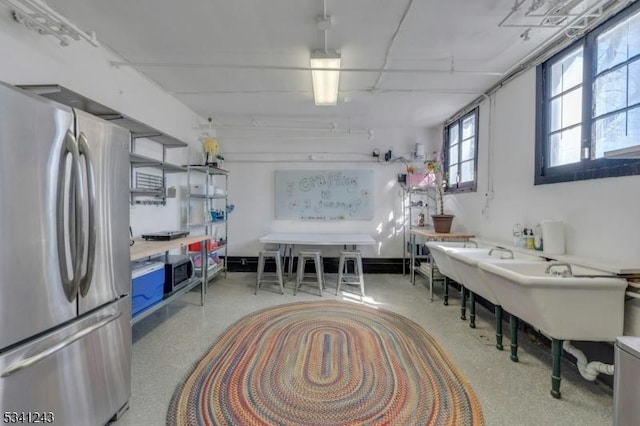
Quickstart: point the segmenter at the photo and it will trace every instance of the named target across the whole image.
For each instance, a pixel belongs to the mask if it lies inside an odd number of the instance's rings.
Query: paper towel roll
[[[564,254],[565,252],[564,223],[560,221],[542,221],[542,235],[543,253],[548,254]]]

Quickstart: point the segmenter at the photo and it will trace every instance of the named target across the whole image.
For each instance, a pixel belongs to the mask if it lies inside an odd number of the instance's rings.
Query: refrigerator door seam
[[[80,339],[119,318],[122,314],[122,312],[118,312],[103,319],[93,325],[81,330],[52,346],[42,351],[37,354],[23,360],[17,362],[8,367],[0,376],[0,378],[5,378],[21,370],[29,367],[51,356]]]

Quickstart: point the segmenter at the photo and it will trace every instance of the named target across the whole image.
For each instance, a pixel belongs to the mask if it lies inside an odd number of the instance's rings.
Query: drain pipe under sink
[[[614,375],[614,365],[604,363],[597,361],[588,362],[584,353],[577,348],[571,345],[570,341],[564,341],[563,346],[564,350],[576,357],[576,363],[580,374],[586,379],[590,381],[594,381],[599,373],[610,375]]]

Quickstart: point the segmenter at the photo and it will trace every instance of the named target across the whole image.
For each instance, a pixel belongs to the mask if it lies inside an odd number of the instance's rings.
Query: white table
[[[350,246],[355,250],[357,246],[368,245],[373,245],[377,242],[368,234],[354,233],[272,233],[259,238],[259,241],[264,244],[273,244],[284,245],[284,253],[286,258],[289,249],[289,257],[288,274],[290,280],[292,278],[293,252],[295,245],[340,246]]]

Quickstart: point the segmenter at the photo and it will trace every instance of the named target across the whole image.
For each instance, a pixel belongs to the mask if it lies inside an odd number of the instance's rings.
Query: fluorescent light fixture
[[[312,77],[314,100],[316,106],[328,106],[337,104],[338,91],[341,60],[341,55],[334,51],[313,51],[310,60],[310,64],[312,71]]]

